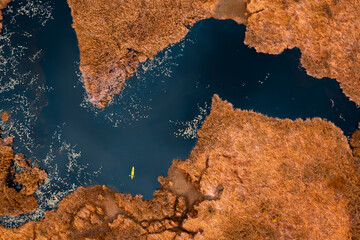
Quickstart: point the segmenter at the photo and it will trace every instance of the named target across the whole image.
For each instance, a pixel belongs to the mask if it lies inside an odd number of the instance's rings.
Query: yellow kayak
[[[134,170],[135,172],[134,167],[133,165],[131,172],[131,175],[130,176],[132,180],[134,177]]]

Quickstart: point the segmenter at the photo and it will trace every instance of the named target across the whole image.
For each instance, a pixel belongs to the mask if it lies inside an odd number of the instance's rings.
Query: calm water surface
[[[257,53],[243,44],[245,28],[232,21],[205,20],[196,24],[182,42],[171,46],[158,54],[156,58],[143,64],[136,76],[130,79],[125,89],[106,110],[98,110],[87,102],[78,68],[79,58],[76,35],[71,26],[72,20],[66,1],[31,1],[19,0],[11,3],[10,9],[6,11],[4,35],[0,42],[2,46],[0,64],[1,70],[0,109],[10,111],[11,121],[1,124],[5,135],[15,135],[16,152],[22,152],[48,171],[50,180],[35,193],[39,199],[39,209],[31,214],[17,218],[4,217],[0,221],[8,226],[15,226],[29,219],[39,219],[46,209],[55,207],[61,198],[81,185],[87,186],[103,184],[122,192],[143,195],[145,199],[151,199],[153,191],[159,187],[157,176],[166,175],[173,158],[186,159],[196,142],[196,132],[210,108],[212,95],[216,93],[222,98],[231,102],[236,108],[251,109],[273,117],[294,119],[298,118],[321,117],[333,122],[348,136],[355,130],[360,119],[360,110],[342,94],[337,81],[330,79],[316,79],[309,77],[299,64],[300,51],[295,49],[276,56]],[[130,180],[129,175],[132,166],[135,166],[135,178]]]

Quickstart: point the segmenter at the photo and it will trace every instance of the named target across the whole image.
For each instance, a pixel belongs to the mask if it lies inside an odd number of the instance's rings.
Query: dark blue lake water
[[[129,80],[125,89],[106,110],[99,110],[91,106],[87,101],[78,67],[79,63],[79,52],[75,33],[71,26],[72,22],[70,11],[65,0],[50,1],[18,0],[11,3],[9,9],[5,11],[4,32],[0,40],[0,109],[10,112],[11,120],[0,124],[4,135],[14,135],[16,151],[24,153],[48,171],[49,179],[36,193],[39,200],[39,209],[33,213],[15,218],[10,216],[0,219],[6,226],[15,226],[27,220],[40,218],[46,209],[54,208],[62,198],[81,185],[105,184],[118,191],[143,195],[145,199],[151,199],[153,191],[159,187],[157,176],[166,175],[173,158],[186,159],[196,141],[196,132],[210,108],[212,95],[216,93],[222,98],[231,102],[237,108],[254,110],[274,117],[294,119],[298,118],[321,117],[333,122],[348,136],[355,130],[360,119],[360,109],[343,95],[337,82],[331,79],[316,79],[308,76],[299,64],[300,51],[295,49],[276,56],[257,53],[243,44],[245,28],[232,21],[205,20],[196,24],[183,41],[168,48],[158,54],[154,60],[144,63],[134,77]],[[129,177],[131,166],[135,166],[135,177],[132,181]]]

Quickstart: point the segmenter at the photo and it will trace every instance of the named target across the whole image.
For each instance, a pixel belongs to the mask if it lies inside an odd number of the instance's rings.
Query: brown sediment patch
[[[6,122],[7,121],[9,120],[10,116],[8,112],[7,111],[3,111],[1,114],[1,119]]]
[[[178,169],[174,168],[170,168],[168,172],[168,176],[165,181],[162,177],[159,179],[163,186],[166,186],[166,189],[169,190],[178,196],[180,196],[184,197],[189,207],[190,206],[194,204],[194,203],[203,197],[204,196],[200,193],[198,191],[193,184],[189,182],[186,175]]]
[[[245,0],[220,0],[216,6],[214,12],[213,17],[217,19],[231,19],[235,21],[239,24],[246,24],[247,20],[247,1]]]
[[[57,210],[47,212],[45,218],[37,222],[29,222],[16,229],[0,228],[0,237],[7,236],[9,240],[20,236],[24,239],[48,239],[52,238],[67,239],[85,238],[98,239],[137,239],[346,239],[359,237],[359,170],[348,142],[342,131],[331,123],[318,118],[305,120],[274,119],[254,112],[233,109],[232,105],[214,95],[211,112],[198,132],[199,140],[186,161],[174,160],[167,177],[158,177],[161,185],[159,190],[155,191],[153,199],[148,201],[139,196],[118,193],[104,186],[96,186],[88,188],[80,187],[61,201]],[[357,147],[357,139],[353,136],[352,146]]]

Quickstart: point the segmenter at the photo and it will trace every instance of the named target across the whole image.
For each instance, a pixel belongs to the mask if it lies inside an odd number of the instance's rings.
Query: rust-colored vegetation
[[[7,121],[9,120],[10,116],[8,112],[4,111],[1,113],[1,119],[6,122]]]
[[[68,0],[74,21],[73,26],[76,32],[79,43],[81,66],[80,66],[85,82],[85,87],[89,95],[90,101],[99,107],[105,107],[112,96],[120,92],[124,85],[124,82],[136,72],[140,62],[153,57],[160,51],[169,45],[178,42],[187,34],[189,26],[202,19],[210,17],[209,5],[215,0],[132,0],[128,1],[120,0],[110,0],[104,1],[92,0],[86,1]]]
[[[153,58],[157,53],[173,43],[180,41],[188,33],[188,28],[198,21],[211,17],[219,19],[232,19],[239,23],[247,25],[245,43],[258,51],[273,54],[278,54],[289,48],[299,47],[302,53],[301,63],[309,75],[319,78],[327,77],[337,79],[344,93],[355,103],[360,104],[360,47],[359,43],[360,35],[360,10],[358,0],[276,0],[272,1],[264,0],[143,0],[112,0],[104,1],[90,0],[86,1],[74,0],[68,0],[74,20],[74,27],[78,38],[81,58],[80,68],[82,72],[90,101],[99,107],[104,108],[114,95],[118,94],[124,86],[124,82],[136,72],[139,64],[149,58]]]
[[[35,210],[37,206],[37,200],[33,195],[39,185],[41,185],[47,176],[44,170],[39,169],[37,165],[31,166],[30,160],[26,160],[22,154],[15,154],[11,146],[12,142],[12,137],[8,137],[4,139],[0,138],[0,216],[7,215],[17,215],[29,212]]]
[[[80,52],[80,67],[85,83],[85,87],[91,102],[100,108],[104,108],[114,95],[118,94],[124,86],[125,81],[135,73],[140,63],[152,58],[160,51],[172,44],[180,41],[188,32],[188,28],[198,21],[214,16],[216,18],[223,19],[231,17],[241,23],[245,21],[244,15],[246,8],[244,1],[214,0],[134,0],[127,1],[123,0],[109,0],[105,1],[91,0],[86,1],[74,0],[67,0],[72,10],[73,24],[78,39]]]
[[[31,239],[35,236],[40,239],[58,238],[65,239],[306,239],[359,239],[359,167],[347,140],[342,131],[331,123],[320,119],[302,120],[276,119],[249,111],[234,110],[230,104],[214,95],[211,112],[198,132],[199,138],[187,161],[174,160],[167,177],[158,177],[161,185],[159,190],[155,191],[153,200],[145,201],[141,197],[118,193],[104,186],[96,186],[88,188],[80,187],[61,202],[58,209],[47,212],[45,218],[38,222],[29,222],[16,229],[0,228],[1,239],[15,239],[20,236],[24,239]],[[351,141],[354,150],[360,146],[357,138],[360,134],[355,133]]]
[[[273,54],[278,54],[288,48],[298,47],[302,52],[301,63],[309,75],[319,78],[327,77],[334,78],[338,80],[343,91],[351,100],[360,106],[360,17],[359,0],[275,0],[271,1],[265,0],[250,0],[247,7],[249,14],[246,33],[245,44],[255,47],[256,51]]]
[[[353,238],[351,239],[356,239],[356,240],[360,239],[360,187],[359,189],[360,183],[360,174],[358,173],[357,177],[354,183],[357,187],[353,189],[350,188],[346,189],[349,193],[351,201],[349,205],[349,211],[351,215],[352,223],[352,228]],[[357,169],[358,172],[360,172],[360,130],[356,130],[351,137],[350,144],[352,148],[354,159]]]
[[[0,0],[0,34],[1,32],[2,26],[3,26],[2,22],[3,20],[3,16],[1,10],[5,9],[7,6],[12,0]]]

